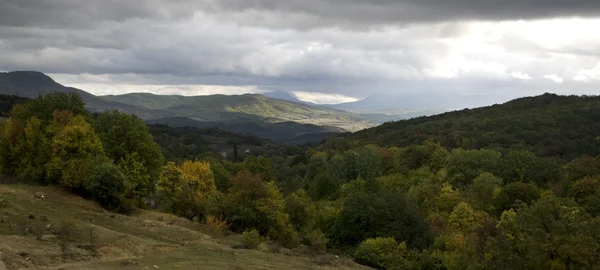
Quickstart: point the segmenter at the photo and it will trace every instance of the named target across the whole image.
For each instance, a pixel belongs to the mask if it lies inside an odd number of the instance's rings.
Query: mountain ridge
[[[355,131],[364,128],[374,126],[373,122],[360,115],[335,109],[316,106],[284,100],[273,99],[263,95],[254,94],[234,95],[186,96],[172,95],[157,95],[149,93],[134,93],[118,95],[97,96],[76,88],[61,85],[45,74],[33,71],[17,71],[13,72],[0,73],[0,93],[32,98],[54,92],[77,93],[86,103],[86,108],[92,112],[99,112],[109,110],[117,110],[127,113],[135,114],[146,121],[165,119],[176,117],[187,117],[197,122],[224,122],[231,127],[245,123],[252,123],[267,127],[277,127],[265,123],[273,124],[287,122],[289,132],[282,135],[280,127],[275,131],[282,136],[278,138],[270,137],[273,141],[300,136],[311,137],[306,135],[311,133],[320,134],[335,132]],[[315,126],[307,129],[305,124]],[[302,131],[310,129],[308,133]],[[331,129],[332,126],[340,129]]]

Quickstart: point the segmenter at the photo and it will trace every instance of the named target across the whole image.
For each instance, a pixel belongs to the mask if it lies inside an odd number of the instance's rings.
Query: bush
[[[385,267],[389,262],[391,256],[392,258],[397,251],[398,247],[397,242],[391,237],[379,237],[374,239],[372,238],[366,240],[361,243],[357,248],[355,252],[354,256],[359,263],[375,267]]]
[[[46,216],[38,216],[40,217],[36,217],[31,227],[31,229],[35,235],[36,236],[36,240],[42,240],[42,238],[46,230],[46,227],[48,223],[48,220]]]
[[[315,249],[317,252],[321,253],[326,251],[326,247],[328,240],[325,235],[324,233],[319,230],[314,230],[309,234],[308,239],[308,241],[311,247]]]
[[[257,248],[262,241],[261,237],[256,229],[253,229],[249,231],[247,230],[242,233],[242,246],[245,248],[249,249],[253,249]]]
[[[368,239],[362,242],[357,248],[354,255],[358,263],[378,268],[388,269],[392,268],[403,269],[410,268],[403,266],[408,266],[406,259],[408,252],[405,242],[399,244],[391,237],[378,237]]]
[[[98,255],[97,248],[98,244],[98,240],[99,236],[95,229],[94,228],[90,228],[88,232],[89,239],[90,245],[89,247],[91,252],[95,255]]]
[[[206,222],[209,227],[214,234],[221,235],[229,228],[229,225],[226,218],[224,219],[218,218],[214,216],[210,215],[206,217]]]
[[[65,220],[61,221],[58,227],[58,233],[59,231],[58,239],[61,250],[65,255],[68,250],[68,247],[69,243],[74,241],[77,233],[77,227],[74,221],[70,220]]]

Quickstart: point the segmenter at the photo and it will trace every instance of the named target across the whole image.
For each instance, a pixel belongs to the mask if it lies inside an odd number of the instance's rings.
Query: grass
[[[113,269],[117,268],[138,269],[215,269],[366,269],[349,260],[326,254],[318,255],[301,252],[301,249],[293,250],[283,249],[276,253],[257,250],[236,249],[242,242],[240,235],[232,234],[211,236],[213,231],[208,226],[167,214],[148,210],[140,210],[130,216],[115,214],[104,210],[95,204],[56,188],[21,185],[0,185],[0,270],[4,264],[7,269],[27,268],[36,269]],[[32,232],[26,232],[25,236],[19,231],[19,222],[26,222],[28,227],[43,216],[47,217],[47,230],[38,241]],[[76,228],[66,249],[61,250],[61,239],[56,233],[65,222]],[[36,192],[42,192],[46,195],[44,199],[35,198]]]

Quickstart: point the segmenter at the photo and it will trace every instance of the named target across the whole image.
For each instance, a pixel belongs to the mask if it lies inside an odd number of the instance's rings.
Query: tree
[[[338,246],[345,245],[355,245],[368,238],[383,237],[392,237],[398,241],[406,242],[409,247],[425,248],[430,242],[429,227],[422,212],[404,193],[396,192],[380,192],[378,193],[355,193],[346,199],[344,206],[336,226],[337,230],[331,237],[332,242]]]
[[[236,174],[231,180],[231,184],[229,189],[225,195],[223,206],[223,211],[228,219],[231,223],[231,229],[237,232],[241,232],[247,229],[257,229],[261,235],[267,235],[274,239],[278,239],[288,246],[293,246],[294,242],[297,242],[297,236],[289,222],[289,217],[285,212],[285,202],[281,194],[273,182],[265,182],[258,176],[248,171],[244,170]]]
[[[593,216],[600,216],[600,180],[597,178],[586,177],[586,178],[577,181],[572,184],[570,190],[570,194],[578,204],[585,208],[587,212]]]
[[[213,171],[215,183],[217,190],[224,192],[229,188],[230,182],[231,174],[220,161],[214,161],[210,163],[211,165],[211,170]]]
[[[250,155],[244,160],[243,164],[243,168],[254,174],[258,175],[265,181],[275,181],[276,179],[274,171],[270,160],[263,156],[257,157]]]
[[[447,167],[450,183],[459,188],[464,189],[471,184],[474,179],[482,173],[485,172],[495,173],[497,170],[497,164],[499,164],[501,159],[501,153],[491,150],[472,150],[454,149],[448,157],[448,163]]]
[[[290,218],[291,223],[297,231],[303,232],[307,232],[311,229],[313,224],[315,221],[316,210],[310,199],[307,194],[303,189],[299,189],[301,190],[296,191],[285,198],[285,211]]]
[[[456,205],[450,215],[448,220],[450,225],[455,229],[461,232],[468,233],[474,232],[476,228],[480,226],[480,221],[479,219],[481,215],[477,215],[474,209],[468,204],[464,202],[460,202],[460,203]]]
[[[210,168],[210,164],[206,162],[194,161],[189,161],[185,160],[181,168],[181,190],[177,196],[177,212],[182,215],[184,215],[191,220],[195,217],[197,217],[201,220],[207,212],[207,202],[214,197],[216,190],[213,173]]]
[[[91,174],[85,184],[85,189],[88,194],[102,206],[107,209],[123,213],[128,213],[131,209],[131,203],[125,198],[126,192],[125,177],[121,172],[118,166],[114,165],[110,160],[103,159],[99,159],[94,164]]]
[[[492,200],[502,187],[503,181],[502,179],[497,177],[490,173],[484,172],[474,179],[473,184],[468,187],[467,194],[469,198],[469,202],[477,209],[486,211],[487,212],[493,212],[493,200]]]
[[[154,141],[148,130],[147,126],[143,121],[133,114],[127,114],[116,111],[107,111],[98,115],[94,122],[94,126],[101,140],[107,156],[114,160],[129,180],[131,184],[133,193],[143,196],[147,196],[153,193],[155,188],[162,164],[164,159],[159,147]]]
[[[51,145],[52,153],[52,159],[47,165],[48,178],[53,180],[54,184],[60,182],[63,186],[75,188],[81,187],[83,179],[80,174],[68,170],[71,169],[78,169],[77,166],[68,166],[69,163],[77,162],[74,160],[89,160],[95,157],[103,155],[104,151],[100,140],[91,125],[81,116],[76,116],[65,125],[57,135],[53,137]],[[67,177],[71,175],[77,175],[77,177]]]
[[[329,168],[327,160],[327,157],[325,153],[318,153],[311,156],[308,163],[305,176],[305,180],[310,183],[317,175],[322,174],[329,174]]]
[[[168,162],[162,169],[157,186],[160,198],[164,201],[168,202],[168,208],[173,212],[177,212],[176,206],[178,198],[178,195],[181,191],[182,187],[181,182],[182,170],[173,162]]]
[[[532,184],[527,184],[519,182],[515,182],[507,185],[500,191],[494,200],[496,210],[499,214],[506,210],[513,208],[516,208],[523,204],[530,204],[534,201],[540,198],[540,194],[536,186]]]
[[[497,246],[492,245],[491,254],[507,255],[516,262],[521,262],[522,268],[529,269],[537,268],[544,269],[594,269],[600,262],[600,256],[597,252],[600,248],[600,233],[597,229],[600,224],[600,220],[591,218],[585,211],[570,199],[559,198],[554,196],[548,196],[518,211],[506,211],[502,216],[499,226],[501,234],[499,240],[493,244],[505,244]]]
[[[362,178],[366,180],[373,180],[380,173],[381,159],[378,146],[373,145],[369,145],[360,149],[356,163],[357,167],[358,175]]]

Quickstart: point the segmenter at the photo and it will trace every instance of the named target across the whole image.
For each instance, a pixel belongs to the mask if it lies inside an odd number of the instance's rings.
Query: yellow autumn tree
[[[103,155],[103,149],[102,144],[91,125],[87,122],[83,116],[76,116],[66,124],[52,140],[51,146],[52,150],[52,159],[48,165],[49,169],[48,171],[50,178],[58,182],[65,187],[77,188],[82,186],[84,181],[91,172],[92,166],[91,161],[94,157]]]
[[[181,188],[176,197],[176,212],[181,215],[184,215],[191,219],[195,217],[202,219],[207,210],[210,201],[214,198],[216,191],[216,187],[213,173],[208,162],[194,161],[187,160],[181,165]]]

